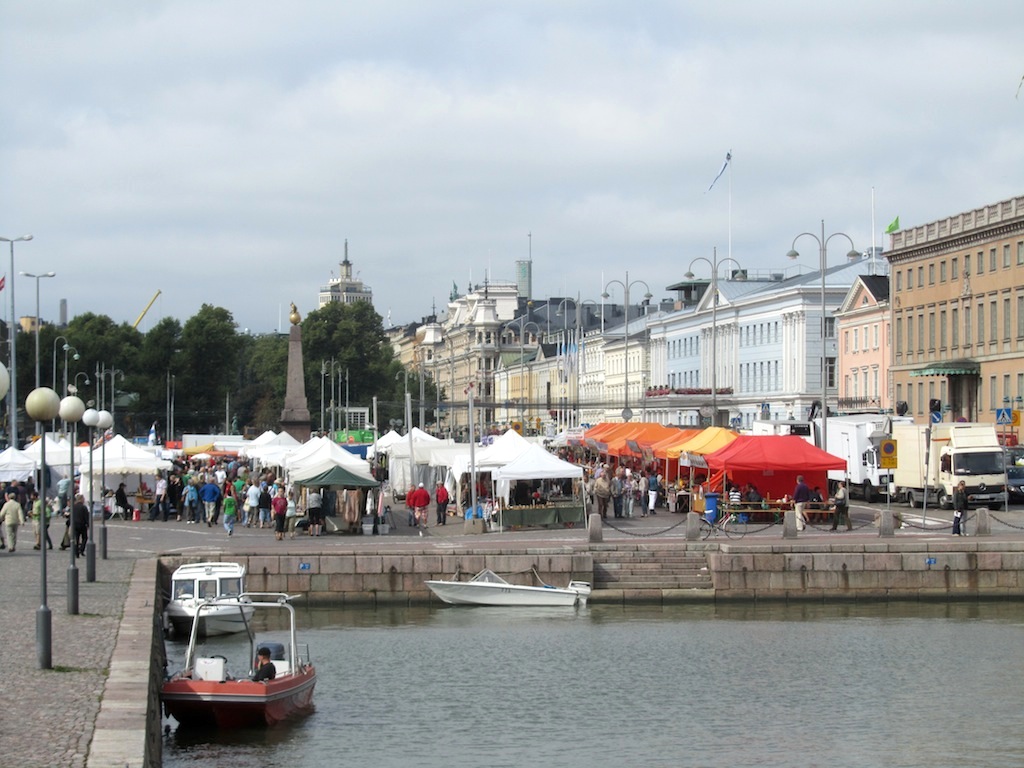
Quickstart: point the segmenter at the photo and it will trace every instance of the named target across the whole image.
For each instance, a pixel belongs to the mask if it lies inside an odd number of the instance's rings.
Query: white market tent
[[[287,458],[286,465],[289,477],[294,483],[318,476],[335,467],[343,467],[359,477],[375,482],[367,462],[336,444],[328,438],[316,438],[303,445],[301,449]]]
[[[155,488],[157,471],[170,471],[173,466],[172,462],[158,457],[153,453],[133,444],[121,435],[116,435],[107,441],[105,446],[95,447],[91,453],[91,462],[92,470],[90,475],[90,460],[88,455],[80,466],[82,482],[80,491],[86,498],[90,497],[90,483],[105,476],[106,488],[116,487],[120,482],[124,482],[129,493],[135,493],[143,481],[151,488]],[[94,497],[99,498],[98,492]],[[49,452],[47,458],[49,464]]]
[[[494,470],[491,476],[497,481],[577,478],[581,478],[583,474],[582,467],[560,459],[542,448],[534,444],[529,446],[519,457],[505,465]]]
[[[72,449],[68,440],[64,439],[56,441],[48,435],[41,439],[45,440],[46,464],[54,473],[62,477],[67,477],[70,469],[69,463],[71,459]],[[22,452],[33,460],[38,468],[41,463],[42,440],[36,440]],[[88,448],[77,447],[73,448],[75,467],[80,466],[82,462],[88,460]]]
[[[299,441],[291,435],[285,432],[277,434],[269,430],[244,446],[240,453],[265,465],[280,465],[288,454],[301,445]]]
[[[27,480],[37,468],[37,463],[33,458],[12,446],[0,453],[0,481],[10,481]]]

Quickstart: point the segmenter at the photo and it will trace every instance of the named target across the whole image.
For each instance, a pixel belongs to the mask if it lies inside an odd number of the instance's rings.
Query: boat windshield
[[[506,584],[507,582],[491,570],[489,569],[485,569],[477,574],[472,580],[477,582],[481,582],[501,584]]]
[[[241,579],[237,577],[221,578],[221,588],[220,595],[234,597],[242,593],[241,583]]]
[[[217,580],[200,580],[198,583],[198,593],[197,597],[201,599],[209,599],[217,597]]]
[[[194,597],[195,585],[192,579],[185,580],[173,580],[172,591],[173,599],[177,600],[186,599]]]

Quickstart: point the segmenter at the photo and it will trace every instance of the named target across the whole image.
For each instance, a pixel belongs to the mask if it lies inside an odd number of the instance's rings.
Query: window
[[[853,332],[853,338],[852,351],[856,353],[859,349],[859,329],[854,327]]]
[[[896,347],[895,352],[898,354],[902,354],[903,350],[903,319],[901,316],[896,318],[895,323],[895,331]]]
[[[935,317],[935,312],[929,312],[928,317],[928,347],[929,351],[935,351],[936,330]]]
[[[858,385],[859,375],[857,371],[852,372],[852,384],[851,397],[855,398],[859,396]]]
[[[844,340],[843,349],[844,349],[844,353],[848,353],[850,350],[850,333],[848,330],[844,332],[843,336]]]
[[[825,334],[826,338],[835,338],[836,331],[835,318],[830,316],[825,318]]]
[[[1003,303],[1003,336],[1005,341],[1009,343],[1011,336],[1011,307],[1010,298],[1004,298]]]
[[[958,328],[959,314],[958,309],[955,307],[950,310],[951,340],[953,349],[959,347],[959,326]]]
[[[908,354],[912,354],[914,350],[914,318],[911,316],[907,316],[907,350]]]
[[[996,248],[991,248],[989,254],[989,272],[995,272],[997,268],[997,255]]]
[[[902,291],[902,277],[903,275],[901,271],[896,271],[896,292]]]
[[[940,349],[945,350],[947,347],[947,314],[945,310],[941,310],[939,314],[939,343]]]
[[[990,342],[994,343],[998,340],[999,328],[998,321],[997,302],[994,300],[990,302],[990,320],[989,324]]]
[[[924,288],[924,270],[923,266],[918,267],[917,284],[918,288]]]
[[[951,275],[951,280],[956,280],[959,278],[958,267],[958,260],[956,257],[952,257],[950,265]]]
[[[1024,241],[1019,241],[1017,244],[1017,255],[1016,262],[1018,266],[1024,266]]]
[[[928,265],[928,285],[935,285],[935,264],[933,263]]]
[[[1017,338],[1024,338],[1024,294],[1018,294],[1017,299]]]
[[[1013,401],[1010,395],[1010,374],[1003,374],[1003,402],[1005,403]]]
[[[990,409],[994,410],[997,406],[997,377],[993,375],[990,378],[989,394],[990,402]]]
[[[1010,246],[1008,243],[1003,245],[1003,268],[1006,269],[1010,268],[1011,264],[1011,259]]]
[[[972,334],[972,327],[971,308],[969,305],[965,305],[963,311],[964,319],[963,336],[965,345],[969,346],[973,337]]]
[[[980,345],[984,344],[985,339],[984,328],[984,308],[983,304],[979,304],[977,308],[977,343]]]
[[[878,350],[879,346],[879,324],[875,323],[873,326],[873,348]]]
[[[944,284],[947,280],[947,262],[943,260],[940,264],[940,282]]]
[[[877,367],[872,369],[873,381],[873,396],[878,399],[879,393],[879,371]]]
[[[923,311],[918,317],[918,329],[917,333],[919,346],[918,351],[924,353],[925,335],[925,317]]]
[[[985,270],[984,265],[984,252],[978,251],[976,259],[976,274],[983,274]]]

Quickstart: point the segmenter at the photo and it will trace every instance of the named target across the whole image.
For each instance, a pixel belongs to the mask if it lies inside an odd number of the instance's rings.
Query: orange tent
[[[641,458],[643,449],[648,449],[654,444],[673,434],[678,434],[679,430],[656,423],[646,423],[642,422],[634,424],[632,430],[620,433],[607,442],[608,454],[613,456]]]

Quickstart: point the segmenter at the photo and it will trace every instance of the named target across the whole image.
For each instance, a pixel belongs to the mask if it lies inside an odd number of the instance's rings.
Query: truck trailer
[[[1004,450],[999,443],[993,425],[977,423],[940,423],[929,426],[916,424],[893,424],[892,436],[896,441],[897,468],[893,472],[893,499],[908,502],[911,507],[919,507],[926,501],[948,509],[952,507],[953,489],[961,480],[965,480],[969,505],[998,509],[1004,504],[1006,479]]]
[[[827,450],[831,454],[847,461],[847,470],[829,470],[828,475],[831,487],[840,480],[846,480],[850,495],[859,495],[869,503],[886,494],[893,479],[891,470],[880,468],[879,460],[881,441],[890,437],[893,423],[913,423],[910,417],[891,416],[884,414],[855,414],[840,416],[830,416],[827,420]],[[815,420],[816,428],[820,434],[821,420]]]

